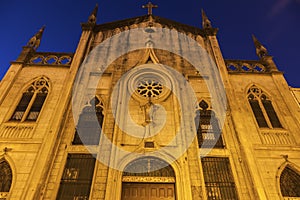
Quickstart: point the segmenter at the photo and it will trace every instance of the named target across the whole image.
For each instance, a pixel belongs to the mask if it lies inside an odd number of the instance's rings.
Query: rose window
[[[155,97],[161,94],[162,92],[162,85],[158,82],[154,80],[147,80],[139,83],[138,86],[137,92],[141,95],[145,97]]]

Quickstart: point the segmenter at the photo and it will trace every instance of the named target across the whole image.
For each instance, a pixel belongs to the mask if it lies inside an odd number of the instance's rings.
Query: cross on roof
[[[153,4],[150,2],[147,4],[142,6],[142,8],[148,8],[148,15],[152,15],[152,9],[154,8],[158,8],[158,6]]]

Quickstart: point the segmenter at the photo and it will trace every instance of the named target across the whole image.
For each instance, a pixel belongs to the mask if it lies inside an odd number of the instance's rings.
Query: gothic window
[[[198,143],[199,147],[208,148],[223,148],[224,146],[221,134],[221,131],[219,127],[217,118],[216,118],[214,113],[212,110],[208,110],[208,104],[204,101],[202,100],[199,104],[199,106],[200,110],[197,110],[196,122],[196,126],[198,125],[197,131],[197,135]]]
[[[236,200],[238,199],[235,185],[234,180],[230,166],[229,160],[228,158],[216,157],[205,157],[201,159],[203,169],[207,198],[209,200],[221,200],[225,199]]]
[[[281,192],[284,197],[300,197],[300,175],[288,166],[282,171],[282,173],[280,177],[280,186]]]
[[[47,79],[43,77],[34,81],[27,89],[23,94],[21,99],[14,112],[11,118],[11,120],[18,121],[36,121],[38,117],[43,105],[48,93],[49,88],[49,84]]]
[[[100,137],[101,131],[102,126],[104,118],[103,111],[103,105],[95,96],[90,102],[90,106],[87,106],[83,109],[81,114],[80,114],[78,123],[75,132],[75,136],[72,144],[75,145],[98,145]]]
[[[249,102],[257,122],[259,127],[264,128],[282,128],[281,124],[273,107],[271,101],[267,96],[262,90],[255,86],[252,86],[248,91],[248,100]]]
[[[59,191],[57,196],[57,200],[88,200],[89,198],[90,191],[94,170],[95,163],[95,159],[92,155],[88,154],[69,154],[67,160],[66,164],[61,181]]]
[[[8,163],[4,160],[0,160],[0,192],[9,192],[12,182],[12,171]]]

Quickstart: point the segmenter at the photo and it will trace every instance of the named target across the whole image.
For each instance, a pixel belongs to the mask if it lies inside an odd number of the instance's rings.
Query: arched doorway
[[[175,174],[173,168],[166,162],[160,159],[153,157],[147,157],[135,160],[127,165],[123,171],[122,184],[122,200],[176,200],[175,189]]]

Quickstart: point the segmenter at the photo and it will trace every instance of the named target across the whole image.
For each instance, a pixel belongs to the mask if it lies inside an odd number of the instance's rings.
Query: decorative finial
[[[88,19],[88,23],[92,23],[92,24],[96,23],[97,17],[98,8],[98,4],[97,3],[93,11],[89,17]]]
[[[266,48],[258,41],[256,37],[252,34],[253,41],[256,49],[256,53],[259,58],[265,58],[263,57],[268,56],[268,53]]]
[[[205,13],[203,9],[201,9],[202,15],[202,26],[204,29],[207,28],[212,28],[210,20],[208,18]]]
[[[148,8],[148,15],[152,15],[152,9],[154,8],[158,8],[158,5],[155,5],[150,2],[147,4],[142,6],[142,8]]]
[[[29,41],[26,46],[29,47],[33,48],[35,50],[39,47],[40,43],[45,27],[45,25],[29,40]]]

